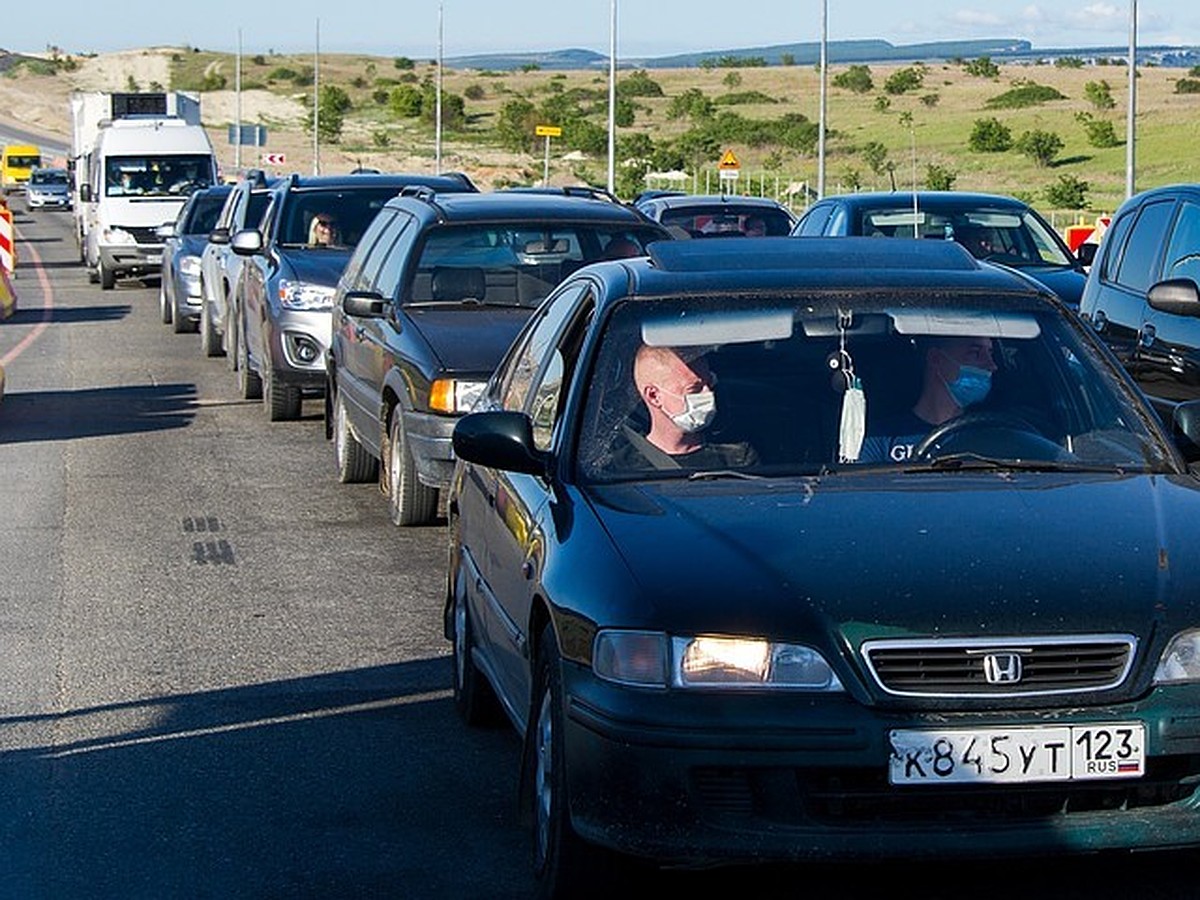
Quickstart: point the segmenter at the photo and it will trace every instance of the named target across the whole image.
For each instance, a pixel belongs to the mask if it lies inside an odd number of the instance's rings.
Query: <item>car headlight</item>
[[[1200,629],[1180,632],[1169,643],[1162,654],[1155,672],[1154,680],[1156,684],[1163,684],[1200,681]]]
[[[105,227],[102,232],[104,244],[136,244],[136,239],[131,233],[121,228],[115,227]]]
[[[431,384],[430,408],[438,412],[459,414],[469,412],[486,387],[486,382],[470,381],[463,381],[452,379],[437,379]]]
[[[325,310],[332,309],[335,288],[331,286],[319,285],[304,282],[281,279],[279,283],[278,293],[281,304],[284,308],[296,310]]]
[[[181,274],[190,278],[195,278],[200,276],[201,270],[201,263],[199,257],[192,255],[185,255],[180,258],[178,266]]]
[[[795,690],[841,692],[843,688],[835,673],[819,652],[806,646],[754,638],[717,636],[671,637],[659,632],[603,630],[596,635],[592,666],[599,677],[627,684],[688,689]]]

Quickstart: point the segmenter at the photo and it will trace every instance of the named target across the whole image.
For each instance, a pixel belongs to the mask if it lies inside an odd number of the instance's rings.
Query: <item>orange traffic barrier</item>
[[[15,232],[14,232],[12,212],[8,208],[6,204],[0,203],[0,270],[10,275],[14,272],[16,261]]]
[[[7,271],[0,267],[0,320],[7,318],[14,312],[17,306],[17,300],[16,293],[13,287]]]

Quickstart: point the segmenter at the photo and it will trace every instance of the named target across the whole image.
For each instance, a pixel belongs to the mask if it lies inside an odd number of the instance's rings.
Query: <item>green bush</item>
[[[1086,194],[1089,188],[1089,184],[1073,175],[1064,174],[1059,176],[1056,182],[1048,186],[1045,191],[1046,202],[1054,209],[1087,209],[1087,199]]]
[[[1013,109],[1034,106],[1050,101],[1068,99],[1063,94],[1053,87],[1031,83],[1016,87],[985,102],[985,108],[992,109]]]
[[[714,99],[713,104],[720,106],[726,106],[752,104],[777,104],[780,100],[758,91],[745,91],[723,95]]]
[[[884,89],[887,94],[900,95],[912,90],[919,89],[923,84],[924,74],[922,70],[914,67],[905,67],[898,70],[888,77],[884,84]]]
[[[627,97],[659,97],[664,96],[664,92],[660,84],[650,77],[646,70],[638,70],[617,81],[615,89],[618,96]]]
[[[1000,72],[999,67],[986,55],[975,60],[969,61],[964,65],[964,71],[968,74],[979,77],[988,78],[995,78],[999,76]]]
[[[931,163],[926,165],[925,182],[926,189],[931,190],[948,191],[952,189],[958,175],[941,165]]]
[[[865,65],[852,65],[844,72],[840,73],[833,78],[832,83],[835,87],[846,89],[859,94],[869,93],[874,87],[869,67]]]
[[[976,120],[968,140],[968,148],[974,152],[1003,152],[1009,150],[1012,146],[1012,131],[995,117]]]
[[[1084,93],[1087,98],[1097,110],[1106,110],[1113,109],[1116,104],[1111,92],[1111,87],[1105,79],[1098,82],[1087,82],[1084,87]]]
[[[1064,143],[1060,136],[1055,133],[1039,129],[1023,132],[1014,144],[1014,148],[1031,159],[1039,166],[1049,166],[1063,149]]]
[[[1200,80],[1189,78],[1184,78],[1175,81],[1175,93],[1180,94],[1189,94],[1200,93]]]

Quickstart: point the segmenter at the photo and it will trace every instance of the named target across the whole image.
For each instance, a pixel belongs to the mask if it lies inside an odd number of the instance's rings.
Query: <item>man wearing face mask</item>
[[[924,370],[921,394],[912,408],[893,420],[870,429],[858,458],[859,462],[904,462],[911,458],[915,446],[935,427],[961,414],[968,408],[985,400],[990,391],[992,374],[997,368],[993,356],[992,339],[985,337],[954,337],[930,338],[924,345]]]
[[[647,462],[657,469],[681,468],[702,470],[749,466],[758,461],[755,451],[746,443],[714,443],[706,441],[704,433],[716,415],[715,380],[704,356],[666,347],[643,346],[636,353],[633,370],[635,387],[650,416],[650,430],[643,435],[628,427],[624,429],[628,444],[616,456],[616,464],[623,468],[644,468]]]

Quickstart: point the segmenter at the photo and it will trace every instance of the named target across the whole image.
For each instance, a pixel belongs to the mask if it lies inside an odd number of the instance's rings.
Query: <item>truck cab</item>
[[[0,185],[5,195],[23,190],[29,180],[32,169],[41,166],[41,153],[38,146],[27,144],[9,144],[0,149]]]

